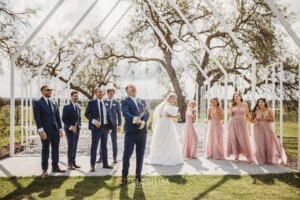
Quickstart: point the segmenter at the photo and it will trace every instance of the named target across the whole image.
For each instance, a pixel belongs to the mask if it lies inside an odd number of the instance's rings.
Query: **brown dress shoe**
[[[113,167],[109,165],[103,165],[103,168],[109,169],[113,169]]]
[[[66,172],[66,170],[62,170],[58,167],[59,168],[54,168],[53,167],[52,172],[62,173]]]
[[[81,168],[81,167],[75,164],[72,165],[76,168]]]
[[[142,176],[136,176],[136,179],[139,183],[144,182],[144,178],[143,180]]]
[[[92,166],[90,170],[90,172],[95,172],[95,167]]]
[[[96,160],[96,163],[101,163],[102,161],[100,158],[97,162]]]
[[[119,185],[122,186],[128,185],[127,184],[128,182],[127,177],[122,177],[121,181]]]
[[[72,165],[68,165],[68,169],[71,170],[75,170],[75,167]]]
[[[42,170],[41,176],[44,177],[44,176],[48,176],[48,174],[47,170]]]

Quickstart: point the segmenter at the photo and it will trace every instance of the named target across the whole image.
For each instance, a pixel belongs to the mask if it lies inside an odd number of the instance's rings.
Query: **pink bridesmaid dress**
[[[218,160],[225,159],[224,154],[224,135],[223,126],[220,119],[217,116],[216,111],[210,113],[210,120],[208,130],[208,134],[206,143],[205,156],[206,158],[211,159],[216,159]]]
[[[246,109],[244,104],[241,108],[240,108],[236,106],[232,108],[234,113],[231,117],[229,121],[228,128],[228,141],[227,152],[227,156],[230,157],[230,155],[234,155],[236,160],[239,158],[239,155],[244,155],[247,159],[248,162],[252,162],[254,161],[250,143],[250,137],[247,126],[246,117]]]
[[[256,118],[257,122],[254,126],[254,132],[255,150],[255,154],[257,162],[259,165],[270,164],[286,164],[287,160],[287,158],[284,150],[279,142],[277,137],[271,126],[271,123],[265,118],[268,116],[268,112],[263,112],[258,110],[257,112],[256,110]]]
[[[183,127],[183,142],[182,153],[184,158],[197,158],[197,147],[198,139],[193,123],[193,112],[192,114],[191,109],[188,108],[186,112],[186,122]]]

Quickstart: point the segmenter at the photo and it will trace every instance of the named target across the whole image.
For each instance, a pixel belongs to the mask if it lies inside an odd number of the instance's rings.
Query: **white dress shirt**
[[[106,114],[107,115],[106,111],[106,107],[103,101],[104,100],[99,100],[97,99],[98,108],[99,112],[99,118],[101,122],[101,117],[100,119],[101,116],[100,103],[102,103],[103,113],[103,114],[104,120],[103,118],[104,124],[108,124],[107,118]]]
[[[134,102],[138,110],[139,110],[138,104],[137,103],[136,98],[130,97]]]

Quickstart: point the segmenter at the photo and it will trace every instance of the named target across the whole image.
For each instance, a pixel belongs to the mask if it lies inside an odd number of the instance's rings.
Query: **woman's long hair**
[[[243,102],[243,99],[241,93],[237,92],[235,93],[234,93],[231,101],[232,103],[232,107],[236,106],[237,103],[235,102],[234,97],[237,93],[240,97],[241,98],[241,102]]]
[[[253,116],[250,118],[255,119],[256,115],[256,110],[260,109],[259,108],[259,104],[258,106],[260,100],[264,102],[265,103],[265,107],[268,108],[268,104],[267,103],[266,98],[259,98],[256,102],[256,103],[254,107],[251,112],[251,116]]]

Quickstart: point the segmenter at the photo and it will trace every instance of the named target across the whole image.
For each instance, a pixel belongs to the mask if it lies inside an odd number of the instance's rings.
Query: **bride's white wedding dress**
[[[184,160],[181,152],[181,148],[178,135],[176,129],[175,125],[171,118],[167,118],[167,112],[170,106],[166,103],[162,103],[161,108],[157,108],[155,109],[153,125],[153,133],[151,141],[150,149],[150,153],[148,157],[145,161],[147,164],[162,165],[174,165],[183,164]]]

